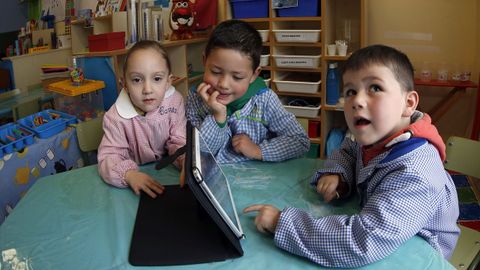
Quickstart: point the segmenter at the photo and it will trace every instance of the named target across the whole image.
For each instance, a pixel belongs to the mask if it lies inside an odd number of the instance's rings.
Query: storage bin
[[[125,32],[113,32],[109,33],[94,35],[88,35],[89,52],[102,51],[108,51],[121,49],[125,49]]]
[[[306,43],[314,43],[320,41],[320,34],[321,30],[296,30],[290,29],[292,30],[272,30],[274,34],[275,38],[277,42],[285,42]]]
[[[275,55],[274,53],[273,57],[275,61],[276,67],[295,68],[318,68],[320,63],[320,59],[321,55]]]
[[[313,93],[317,93],[320,87],[321,81],[320,74],[312,73],[279,73],[273,81],[275,84],[278,91],[283,92],[307,93],[311,94]]]
[[[18,120],[17,119],[17,123],[26,129],[34,134],[39,138],[48,138],[63,131],[68,125],[77,123],[77,118],[73,116],[60,111],[48,109],[25,117]]]
[[[308,124],[308,134],[309,138],[316,138],[320,136],[320,127],[321,123],[318,121],[309,121]]]
[[[318,144],[310,144],[310,146],[309,150],[305,155],[305,157],[310,158],[319,158],[319,153],[320,145]]]
[[[268,42],[269,40],[269,36],[268,34],[269,30],[256,30],[259,32],[262,39],[262,42]]]
[[[268,0],[229,0],[232,7],[233,19],[250,18],[264,18],[268,17],[268,13],[269,9],[268,4]]]
[[[268,79],[264,79],[264,81],[266,85],[266,86],[270,88],[270,84],[271,80],[269,77]]]
[[[286,97],[281,97],[281,101],[284,106],[286,110],[292,113],[297,117],[303,117],[314,118],[318,117],[320,110],[321,106],[320,104],[320,100],[306,98]]]
[[[103,96],[101,90],[106,87],[104,81],[90,80],[85,80],[84,84],[79,86],[72,85],[70,80],[65,80],[48,85],[48,90],[58,93],[54,97],[55,103],[55,109],[77,117],[79,120],[83,121],[95,118],[103,115],[104,113]]]
[[[318,0],[298,0],[298,6],[296,7],[292,7],[286,8],[276,9],[278,18],[279,17],[297,17],[314,16],[318,16],[321,14],[320,1]]]
[[[12,123],[8,123],[8,124],[0,126],[0,158],[4,156],[5,154],[9,154],[15,151],[18,151],[22,149],[26,146],[30,145],[34,143],[34,137],[33,139],[34,134],[30,131],[17,124]]]
[[[261,67],[265,66],[269,66],[269,62],[270,54],[265,54],[267,55],[261,55],[260,61],[260,65]]]

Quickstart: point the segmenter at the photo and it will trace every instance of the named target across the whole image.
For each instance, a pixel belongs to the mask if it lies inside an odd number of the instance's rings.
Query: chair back
[[[477,141],[460,137],[453,136],[448,139],[446,147],[446,155],[447,157],[444,166],[447,170],[458,172],[463,174],[477,178],[480,178],[480,141]]]
[[[103,117],[98,117],[91,120],[84,121],[77,124],[76,128],[76,132],[79,144],[79,148],[84,152],[87,152],[97,150],[103,136]]]
[[[446,151],[447,158],[444,164],[445,169],[466,175],[469,181],[469,182],[474,181],[471,177],[480,178],[480,141],[476,141],[460,137],[453,136],[447,140]],[[456,246],[452,256],[449,261],[457,269],[463,269],[474,270],[477,268],[480,258],[480,245],[476,244],[480,242],[480,232],[472,229],[465,226],[459,225],[461,232]]]

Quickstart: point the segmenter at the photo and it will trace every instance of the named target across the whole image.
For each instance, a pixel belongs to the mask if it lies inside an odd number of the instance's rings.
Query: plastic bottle
[[[338,103],[339,97],[339,77],[337,69],[337,63],[330,63],[329,66],[327,73],[327,77],[326,88],[327,93],[326,104],[331,105],[335,105]]]

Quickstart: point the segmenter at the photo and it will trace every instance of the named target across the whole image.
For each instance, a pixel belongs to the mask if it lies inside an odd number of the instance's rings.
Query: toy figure
[[[172,32],[170,38],[171,41],[185,39],[189,39],[193,37],[192,29],[194,20],[194,8],[195,0],[172,0],[172,6],[170,14],[170,25]]]
[[[83,72],[81,68],[73,68],[71,72],[70,73],[71,80],[73,85],[78,86],[82,85],[84,81],[84,76]]]

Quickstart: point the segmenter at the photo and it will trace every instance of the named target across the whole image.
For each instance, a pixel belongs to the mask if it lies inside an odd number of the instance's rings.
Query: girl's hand
[[[226,106],[217,101],[217,98],[219,94],[219,92],[214,90],[212,86],[211,85],[204,82],[203,82],[198,86],[197,91],[202,99],[208,106],[212,111],[212,113],[217,123],[223,123],[226,121],[227,113]]]
[[[260,147],[251,140],[248,135],[244,134],[239,134],[232,137],[232,145],[235,151],[236,152],[245,156],[249,158],[258,160],[262,160],[262,153]]]
[[[156,198],[157,194],[162,194],[164,190],[163,186],[148,175],[142,172],[131,170],[125,174],[125,180],[127,183],[135,193],[135,194],[140,195],[140,191],[144,191],[148,195],[153,198]]]
[[[339,193],[337,192],[337,188],[339,184],[340,180],[340,176],[336,174],[331,174],[333,175],[325,175],[321,177],[317,183],[316,189],[318,193],[322,195],[325,202],[329,202],[335,198],[338,199],[339,197]]]
[[[243,212],[246,213],[257,211],[259,212],[255,219],[255,223],[257,230],[263,233],[269,232],[274,234],[276,229],[281,212],[280,210],[271,205],[261,204],[252,205],[244,209]]]

